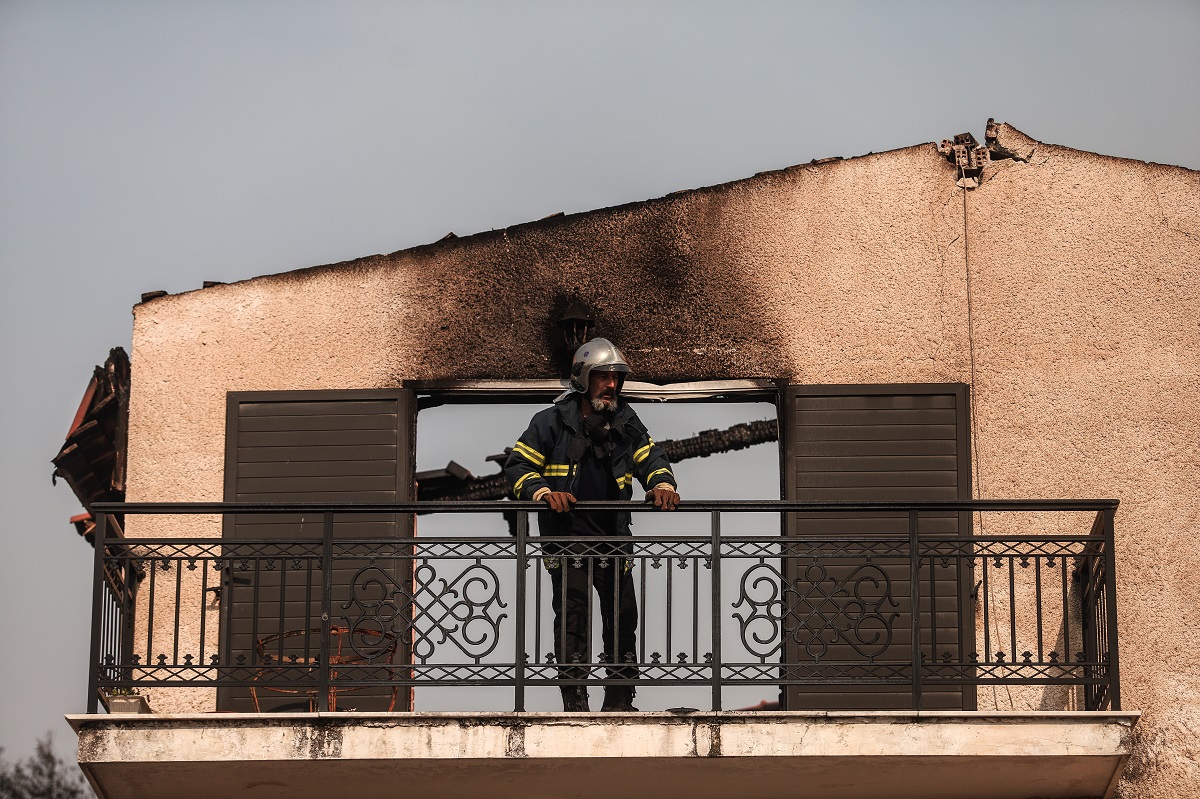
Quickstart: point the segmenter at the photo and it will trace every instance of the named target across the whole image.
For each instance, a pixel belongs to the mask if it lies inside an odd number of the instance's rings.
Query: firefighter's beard
[[[617,400],[615,394],[603,394],[598,396],[590,398],[590,403],[594,411],[599,412],[614,412],[617,407]]]

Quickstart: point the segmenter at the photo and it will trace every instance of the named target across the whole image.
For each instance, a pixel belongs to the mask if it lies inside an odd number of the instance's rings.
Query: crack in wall
[[[1154,195],[1159,214],[1167,231],[1181,234],[1189,239],[1192,239],[1197,235],[1193,233],[1178,227],[1173,227],[1171,223],[1171,218],[1164,208],[1162,198],[1158,188],[1155,176],[1152,175],[1147,177],[1147,182],[1151,191]]]
[[[958,219],[948,219],[947,210],[958,195],[954,190],[939,207],[932,202],[929,207],[930,215],[934,226],[932,248],[939,260],[939,274],[942,278],[938,283],[939,299],[939,307],[948,308],[946,293],[949,276],[946,255],[961,237],[961,232],[954,236],[943,246],[937,240],[939,228],[949,234],[955,233],[959,228]],[[943,346],[946,353],[954,353],[957,349],[954,339],[955,330],[950,315],[942,314],[940,318],[940,327]],[[957,371],[958,363],[952,362],[953,368]]]

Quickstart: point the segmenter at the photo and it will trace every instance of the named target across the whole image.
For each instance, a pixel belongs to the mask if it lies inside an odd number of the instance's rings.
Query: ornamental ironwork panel
[[[759,502],[685,503],[679,511],[709,526],[709,534],[549,540],[527,534],[535,503],[428,504],[426,512],[516,513],[516,537],[457,537],[341,540],[332,535],[338,516],[415,513],[416,504],[301,506],[122,504],[115,507],[136,530],[139,515],[154,514],[157,537],[108,536],[108,516],[98,519],[89,697],[92,709],[104,694],[143,687],[213,687],[243,696],[251,710],[405,710],[410,691],[471,686],[506,692],[515,710],[525,709],[527,695],[554,696],[563,684],[638,686],[640,703],[652,707],[657,688],[673,688],[695,706],[736,707],[795,688],[813,695],[903,697],[918,709],[932,696],[1001,685],[1006,700],[1044,707],[1119,708],[1112,501],[964,501],[959,503],[837,503]],[[603,643],[599,597],[588,612],[593,646],[559,663],[550,597],[554,569],[573,569],[590,582],[626,574],[636,600],[636,651],[612,653]],[[722,533],[725,513],[856,515],[886,512],[906,521],[906,533],[834,533],[789,537]],[[232,541],[170,535],[189,532],[186,513],[322,517],[323,538]],[[982,535],[924,533],[925,521],[974,509]],[[640,503],[592,503],[590,508],[653,512]],[[962,586],[974,627],[962,632]]]
[[[501,579],[496,570],[479,559],[464,565],[457,561],[432,561],[426,557],[416,558],[410,582],[402,582],[374,563],[358,570],[351,581],[349,598],[341,606],[341,617],[351,629],[385,630],[411,650],[414,664],[436,663],[444,648],[450,647],[459,655],[477,664],[496,650],[501,638],[501,626],[509,614],[502,611],[509,606],[501,598]],[[354,649],[365,656],[379,649],[377,645]]]

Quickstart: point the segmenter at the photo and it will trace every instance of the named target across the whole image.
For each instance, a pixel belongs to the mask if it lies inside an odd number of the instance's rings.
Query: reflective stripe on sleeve
[[[513,490],[515,496],[519,497],[521,489],[525,482],[531,478],[537,477],[541,479],[542,475],[536,472],[529,472],[518,479],[514,485]]]
[[[513,450],[540,469],[545,463],[545,456],[518,440],[513,446]]]
[[[654,442],[652,438],[648,438],[648,443],[635,452],[633,458],[635,464],[639,464],[645,460],[649,455],[651,449],[654,445]]]
[[[645,483],[648,485],[652,485],[651,480],[657,475],[662,474],[666,474],[674,481],[674,476],[670,469],[666,468],[662,468],[650,473],[645,479]]]

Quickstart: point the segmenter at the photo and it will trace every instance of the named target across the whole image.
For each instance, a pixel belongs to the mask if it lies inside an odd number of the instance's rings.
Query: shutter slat
[[[803,411],[802,416],[807,426],[904,425],[954,425],[956,420],[954,407],[949,408],[907,409],[877,409],[871,408]]]
[[[297,447],[307,447],[316,448],[332,446],[397,445],[397,432],[394,428],[390,430],[369,429],[337,430],[289,430],[246,432],[239,434],[239,448]]]
[[[348,460],[328,461],[319,460],[283,462],[275,461],[247,462],[239,464],[238,479],[253,478],[340,476],[396,475],[396,463],[390,460]]]
[[[325,475],[298,477],[290,476],[251,478],[241,478],[236,482],[239,496],[262,499],[265,495],[281,491],[292,493],[306,493],[310,492],[356,494],[368,491],[375,493],[380,491],[387,492],[390,498],[394,501],[396,480],[395,474],[378,475]]]
[[[794,451],[795,456],[818,457],[856,457],[871,456],[888,457],[900,456],[904,457],[946,455],[955,456],[957,444],[953,438],[933,440],[916,440],[908,439],[886,440],[796,440]]]
[[[397,420],[394,413],[383,413],[379,414],[347,414],[264,416],[247,416],[239,420],[239,430],[243,432],[319,430],[360,430],[375,429],[396,431],[397,427]]]
[[[801,414],[796,428],[797,440],[818,442],[851,440],[868,441],[884,441],[955,440],[957,432],[956,426],[951,424],[922,424],[906,425],[902,424],[860,425],[808,425]]]
[[[338,446],[334,445],[317,447],[238,447],[237,457],[240,463],[268,462],[283,463],[302,461],[353,461],[364,460],[395,461],[400,454],[398,446],[390,445]]]
[[[881,394],[831,394],[795,395],[792,407],[798,411],[824,410],[871,409],[891,410],[904,409],[945,408],[958,408],[956,395],[940,393],[906,395],[891,393]]]
[[[800,472],[818,472],[822,473],[841,472],[872,472],[885,471],[894,466],[896,460],[883,456],[866,455],[862,456],[822,457],[801,455],[795,459],[795,471]],[[905,459],[906,470],[910,472],[935,471],[945,471],[956,472],[958,464],[954,455],[907,455]]]
[[[397,414],[397,397],[391,400],[355,400],[351,399],[324,401],[285,400],[270,402],[240,402],[237,411],[239,417],[262,416],[278,417],[283,416],[360,415],[378,415]]]
[[[928,471],[924,470],[894,470],[896,464],[892,463],[893,470],[863,469],[840,472],[818,471],[798,471],[795,475],[797,489],[812,488],[846,488],[847,476],[852,474],[855,486],[868,487],[955,487],[957,479],[957,470]]]

